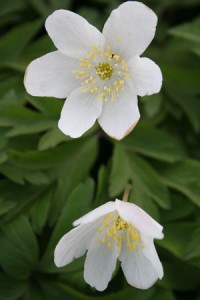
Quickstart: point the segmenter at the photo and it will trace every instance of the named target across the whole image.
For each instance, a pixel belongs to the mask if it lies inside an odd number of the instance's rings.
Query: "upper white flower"
[[[103,130],[112,137],[119,140],[125,136],[134,128],[140,117],[137,100],[137,95],[142,96],[159,92],[162,82],[162,75],[158,66],[148,58],[140,58],[140,56],[151,42],[154,36],[157,22],[157,17],[154,12],[142,3],[129,1],[124,3],[112,12],[104,26],[102,33],[80,16],[70,11],[64,10],[57,10],[46,19],[46,29],[58,50],[43,56],[35,60],[28,66],[25,78],[25,86],[29,94],[36,96],[51,96],[59,98],[64,98],[68,97],[64,104],[58,125],[61,131],[72,137],[79,137],[93,125],[97,119]]]
[[[84,280],[97,290],[102,291],[106,289],[116,265],[117,258],[121,262],[121,266],[128,283],[133,286],[142,289],[146,289],[152,286],[157,279],[163,277],[163,269],[155,248],[153,241],[154,238],[159,239],[163,239],[162,226],[153,219],[139,207],[131,203],[116,200],[115,202],[109,202],[101,206],[74,222],[75,228],[61,238],[55,250],[55,264],[59,267],[64,266],[83,255],[88,250],[85,262],[84,271]]]

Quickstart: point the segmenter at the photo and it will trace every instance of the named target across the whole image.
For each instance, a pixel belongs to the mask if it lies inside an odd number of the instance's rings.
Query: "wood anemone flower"
[[[45,55],[31,62],[27,69],[24,82],[27,92],[34,96],[50,96],[60,98],[66,98],[58,125],[62,132],[74,138],[82,136],[97,120],[102,129],[110,136],[118,140],[124,138],[136,125],[140,117],[137,95],[141,96],[154,94],[159,92],[162,84],[162,75],[159,67],[150,59],[140,56],[148,46],[154,37],[157,21],[157,17],[153,11],[139,1],[129,1],[120,5],[117,9],[113,10],[110,16],[104,25],[102,33],[79,15],[67,10],[57,10],[46,19],[46,29],[53,42],[58,50]]]

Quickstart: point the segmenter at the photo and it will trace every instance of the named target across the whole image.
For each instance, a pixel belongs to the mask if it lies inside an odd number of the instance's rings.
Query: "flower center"
[[[108,63],[100,63],[95,67],[96,71],[97,74],[101,80],[110,79],[112,76],[114,70],[112,66]]]
[[[140,240],[140,236],[138,231],[132,224],[127,222],[120,217],[120,216],[115,213],[111,214],[107,214],[104,218],[102,223],[98,230],[99,234],[99,236],[98,241],[104,243],[110,248],[114,246],[118,247],[117,248],[118,254],[120,254],[121,248],[122,243],[124,243],[127,248],[131,251],[135,251],[137,247]]]
[[[74,70],[71,72],[75,75],[76,79],[80,80],[82,88],[80,93],[84,93],[88,92],[96,95],[96,100],[103,100],[106,102],[109,100],[114,101],[125,88],[125,82],[126,78],[130,78],[131,74],[128,72],[128,68],[125,60],[120,57],[121,56],[112,52],[109,45],[106,49],[99,46],[93,46],[91,51],[87,53],[88,57],[84,59],[82,57],[80,60],[80,70]]]

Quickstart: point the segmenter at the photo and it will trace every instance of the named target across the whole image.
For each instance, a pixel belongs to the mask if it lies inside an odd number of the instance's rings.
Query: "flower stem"
[[[131,185],[129,184],[127,184],[125,188],[123,196],[122,201],[127,202],[129,197],[129,194],[131,189]]]

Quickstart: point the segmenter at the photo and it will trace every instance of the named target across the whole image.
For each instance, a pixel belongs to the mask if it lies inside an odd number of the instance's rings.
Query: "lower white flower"
[[[66,98],[58,125],[62,132],[75,138],[79,137],[89,129],[97,120],[104,131],[113,138],[120,140],[132,130],[140,118],[137,99],[137,95],[141,96],[154,94],[159,92],[162,84],[162,75],[159,67],[150,59],[140,56],[148,46],[154,37],[157,21],[157,17],[153,11],[139,1],[127,1],[113,11],[104,26],[102,33],[80,16],[67,10],[57,10],[46,19],[46,29],[58,50],[45,55],[35,60],[28,66],[24,82],[27,92],[34,96],[51,96],[59,98]]]
[[[134,204],[118,200],[114,202],[109,202],[95,209],[76,221],[72,224],[77,227],[73,229],[68,233],[62,237],[55,249],[55,262],[56,266],[61,267],[66,265],[83,255],[87,250],[87,254],[84,267],[84,278],[86,282],[99,291],[105,290],[112,277],[112,274],[116,266],[117,259],[121,262],[121,266],[128,283],[133,286],[142,289],[146,289],[152,286],[159,277],[160,280],[163,276],[163,268],[158,256],[153,242],[154,238],[159,239],[163,238],[162,227],[144,211]]]

